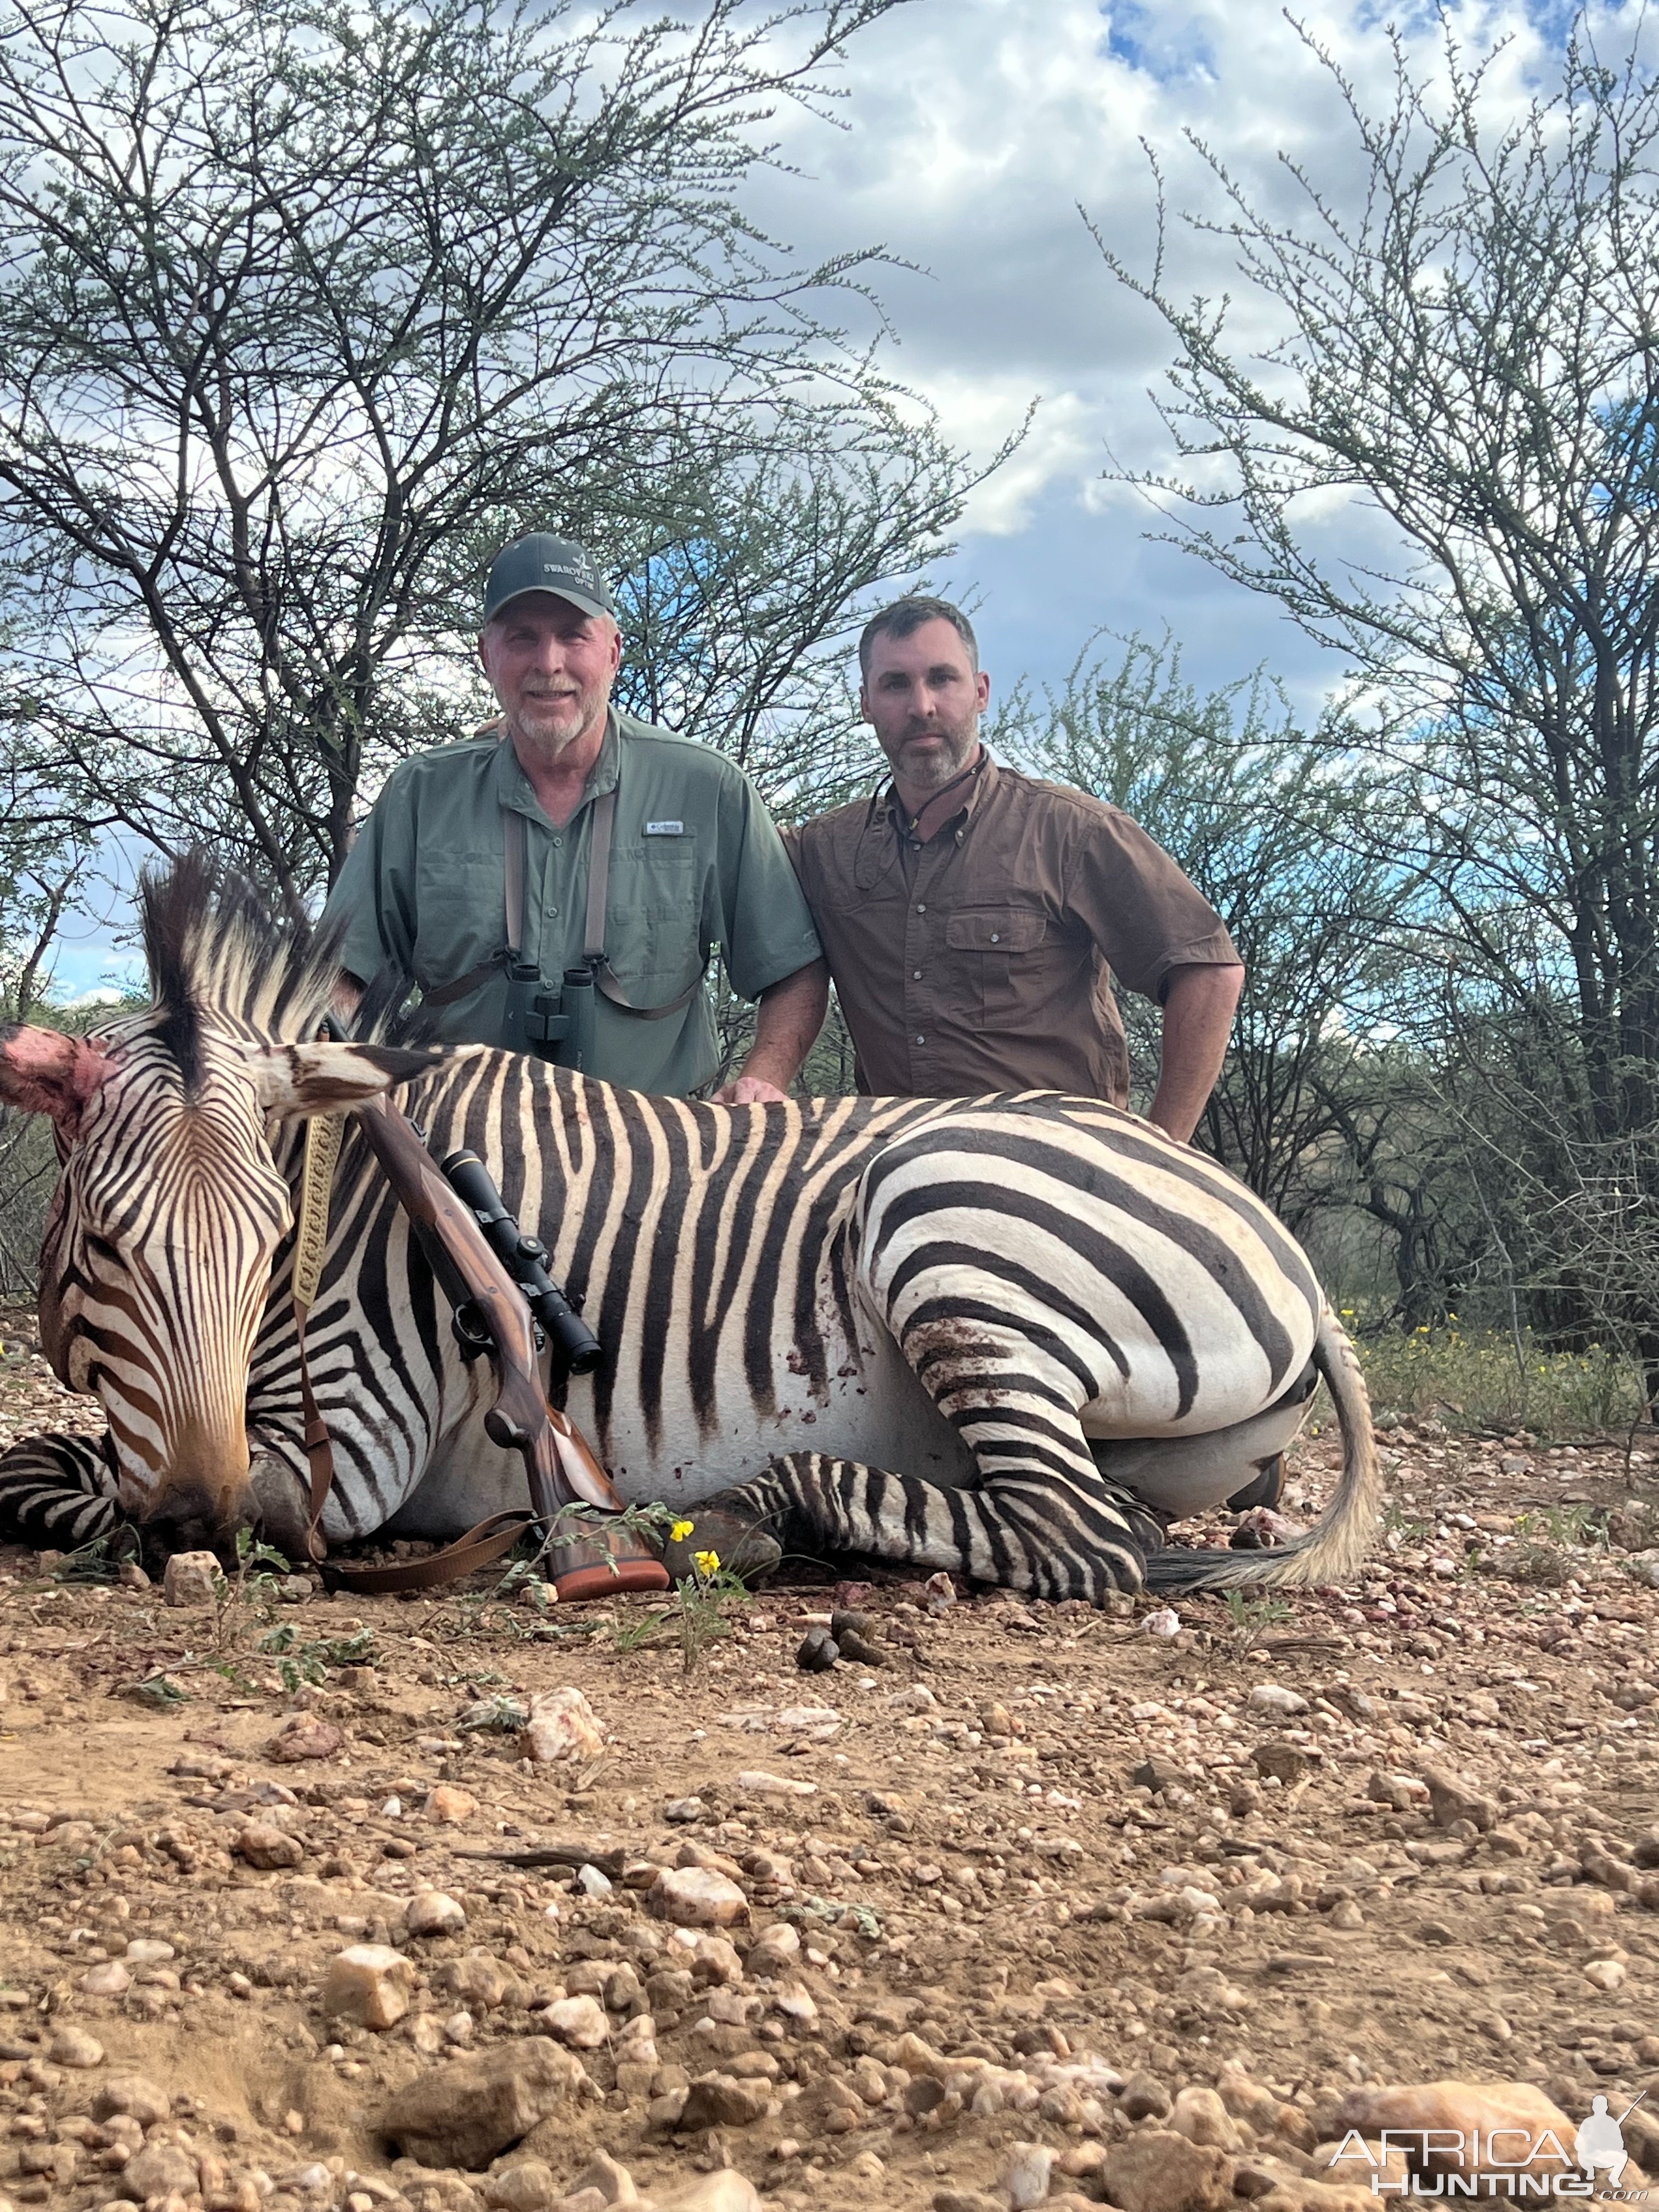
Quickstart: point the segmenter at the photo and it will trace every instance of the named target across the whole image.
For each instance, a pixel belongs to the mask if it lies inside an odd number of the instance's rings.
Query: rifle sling
[[[292,1292],[303,1422],[303,1440],[309,1469],[307,1554],[319,1566],[328,1556],[319,1524],[336,1477],[330,1434],[315,1397],[306,1341],[307,1322],[321,1276],[332,1179],[340,1148],[343,1116],[318,1116],[307,1121],[296,1228]],[[422,1559],[386,1565],[330,1565],[324,1569],[328,1581],[364,1594],[391,1594],[441,1586],[491,1564],[510,1550],[526,1529],[541,1525],[538,1516],[524,1508],[488,1516],[449,1546]]]

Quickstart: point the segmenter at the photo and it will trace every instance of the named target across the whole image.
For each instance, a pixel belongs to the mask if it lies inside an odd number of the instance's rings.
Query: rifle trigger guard
[[[523,1451],[532,1441],[528,1432],[507,1416],[498,1405],[490,1407],[483,1417],[484,1428],[493,1442],[505,1449]]]

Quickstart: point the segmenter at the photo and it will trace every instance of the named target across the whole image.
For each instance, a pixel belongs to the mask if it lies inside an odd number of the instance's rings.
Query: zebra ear
[[[305,1115],[344,1110],[427,1071],[447,1056],[441,1048],[414,1049],[343,1042],[318,1042],[305,1044],[272,1047],[250,1054],[250,1065],[262,1103],[268,1113],[280,1116]]]
[[[110,1072],[110,1062],[100,1048],[87,1040],[28,1025],[0,1023],[0,1103],[50,1115],[65,1137],[73,1139],[84,1107]]]

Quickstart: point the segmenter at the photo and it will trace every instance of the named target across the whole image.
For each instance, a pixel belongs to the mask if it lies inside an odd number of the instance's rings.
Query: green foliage
[[[1519,1341],[1498,1331],[1464,1328],[1455,1319],[1445,1326],[1360,1335],[1356,1343],[1376,1420],[1383,1426],[1402,1418],[1440,1419],[1453,1429],[1506,1432],[1524,1429],[1548,1438],[1626,1428],[1642,1416],[1642,1377],[1629,1358],[1597,1344],[1580,1352],[1548,1351],[1526,1333]]]
[[[1332,757],[1346,737],[1336,725],[1310,733],[1298,728],[1282,695],[1261,674],[1204,694],[1187,681],[1175,646],[1133,638],[1085,647],[1060,690],[1013,693],[993,732],[997,743],[1038,771],[1118,805],[1170,852],[1223,917],[1245,963],[1245,982],[1226,1066],[1200,1128],[1201,1139],[1295,1228],[1317,1208],[1350,1202],[1353,1179],[1348,1125],[1386,1083],[1385,1054],[1365,1039],[1385,1001],[1391,959],[1382,943],[1389,918],[1401,910],[1409,885],[1389,852],[1398,799],[1376,775],[1338,769]],[[1148,1096],[1156,1074],[1158,1012],[1148,1001],[1129,999],[1123,1006],[1141,1088]]]
[[[526,527],[557,527],[589,539],[619,585],[628,649],[620,702],[728,750],[769,790],[842,775],[849,720],[837,649],[862,596],[941,554],[975,474],[836,317],[863,299],[881,257],[854,248],[812,266],[756,228],[742,205],[781,106],[823,107],[843,46],[897,0],[791,0],[771,17],[731,0],[651,14],[642,6],[479,9],[468,0],[319,10],[310,0],[137,3],[113,17],[86,0],[51,0],[0,42],[0,510],[17,582],[9,658],[19,787],[166,847],[213,836],[296,918],[343,860],[356,815],[397,757],[469,733],[485,702],[473,656],[482,573],[498,545]]]
[[[1230,1635],[1236,1657],[1247,1657],[1268,1627],[1284,1624],[1292,1617],[1289,1607],[1281,1600],[1269,1596],[1252,1595],[1236,1589],[1223,1593],[1223,1604],[1228,1619]]]
[[[1112,276],[1160,314],[1174,346],[1162,408],[1175,466],[1137,479],[1158,502],[1176,542],[1341,653],[1357,714],[1320,747],[1330,777],[1363,763],[1389,793],[1393,835],[1376,845],[1419,887],[1408,915],[1388,928],[1396,968],[1389,1016],[1413,1057],[1418,1114],[1431,1127],[1428,1175],[1402,1174],[1395,1228],[1426,1288],[1401,1310],[1426,1322],[1480,1283],[1510,1302],[1512,1320],[1636,1354],[1659,1389],[1659,404],[1651,301],[1659,234],[1659,79],[1636,27],[1613,36],[1580,11],[1551,48],[1558,75],[1524,106],[1492,93],[1504,46],[1472,58],[1448,15],[1437,66],[1418,75],[1405,40],[1394,41],[1394,80],[1373,111],[1314,31],[1302,27],[1348,140],[1325,176],[1291,165],[1260,201],[1201,144],[1202,205],[1158,216],[1220,240],[1235,268],[1204,298],[1174,295],[1163,239],[1141,271],[1096,233]],[[1377,532],[1363,559],[1319,525],[1334,500],[1372,514]]]
[[[345,1638],[304,1638],[297,1624],[289,1620],[275,1626],[259,1638],[254,1648],[260,1656],[277,1658],[279,1674],[285,1690],[291,1693],[303,1685],[319,1686],[325,1681],[330,1670],[349,1666],[373,1666],[380,1663],[373,1630],[364,1629]]]
[[[1521,1514],[1514,1523],[1515,1543],[1502,1553],[1500,1571],[1507,1578],[1540,1588],[1557,1587],[1571,1578],[1583,1562],[1574,1555],[1591,1547],[1606,1550],[1608,1534],[1604,1524],[1592,1517],[1592,1509],[1577,1506],[1552,1508]]]

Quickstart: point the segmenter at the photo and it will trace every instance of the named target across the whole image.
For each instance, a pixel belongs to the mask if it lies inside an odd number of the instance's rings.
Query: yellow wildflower
[[[694,1522],[685,1519],[678,1519],[674,1522],[670,1530],[670,1540],[678,1543],[687,1540],[694,1532]]]
[[[719,1553],[713,1550],[703,1550],[694,1554],[695,1563],[700,1574],[706,1579],[711,1579],[720,1571],[720,1563]]]

